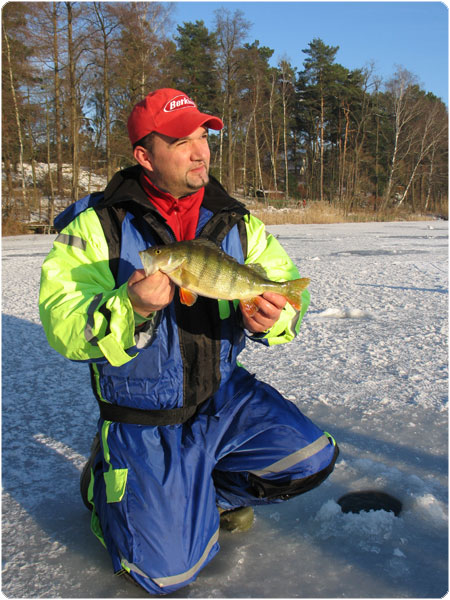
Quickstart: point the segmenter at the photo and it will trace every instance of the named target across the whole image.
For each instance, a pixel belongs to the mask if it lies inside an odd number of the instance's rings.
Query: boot
[[[220,516],[220,528],[235,533],[239,533],[247,531],[252,527],[254,520],[254,512],[252,507],[247,506],[245,507],[241,507],[229,510],[218,508]]]

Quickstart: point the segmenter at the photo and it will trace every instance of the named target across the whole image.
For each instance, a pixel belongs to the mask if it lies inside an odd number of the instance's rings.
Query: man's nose
[[[207,140],[201,139],[203,140],[194,140],[191,146],[191,160],[204,160],[208,158],[209,154],[209,146]]]

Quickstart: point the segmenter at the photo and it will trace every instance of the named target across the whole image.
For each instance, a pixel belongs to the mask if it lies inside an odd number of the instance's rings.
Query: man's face
[[[160,189],[169,193],[176,198],[181,197],[194,192],[207,184],[209,180],[210,149],[208,143],[208,133],[206,128],[200,127],[191,134],[184,138],[173,138],[157,133],[153,136],[151,151],[147,151],[148,162],[145,166],[153,183]]]

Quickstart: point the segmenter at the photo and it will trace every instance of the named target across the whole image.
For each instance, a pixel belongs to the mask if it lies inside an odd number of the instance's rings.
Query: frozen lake
[[[445,221],[428,222],[270,226],[304,275],[310,277],[312,301],[298,338],[290,344],[268,349],[252,343],[240,356],[244,365],[297,404],[306,415],[335,436],[342,451],[334,472],[322,486],[287,503],[257,508],[254,528],[246,534],[220,534],[221,551],[192,585],[173,595],[180,598],[287,597],[311,598],[338,597],[421,598],[442,597],[448,588],[447,527],[448,399],[448,227]],[[88,514],[79,497],[79,474],[88,455],[97,416],[97,404],[91,392],[87,365],[68,362],[48,346],[39,320],[37,304],[40,268],[54,237],[38,235],[2,238],[3,318],[2,322],[3,560],[2,592],[9,598],[69,598],[146,597],[146,593],[114,576],[108,554],[90,531]],[[347,491],[374,489],[391,493],[404,503],[399,516],[383,511],[343,514],[336,500]]]

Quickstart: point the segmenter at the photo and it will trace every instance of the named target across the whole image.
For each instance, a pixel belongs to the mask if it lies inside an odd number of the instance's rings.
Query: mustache
[[[190,171],[195,170],[202,166],[208,171],[208,164],[207,162],[203,160],[198,160],[200,161],[196,161],[195,165],[194,165],[188,170]]]

